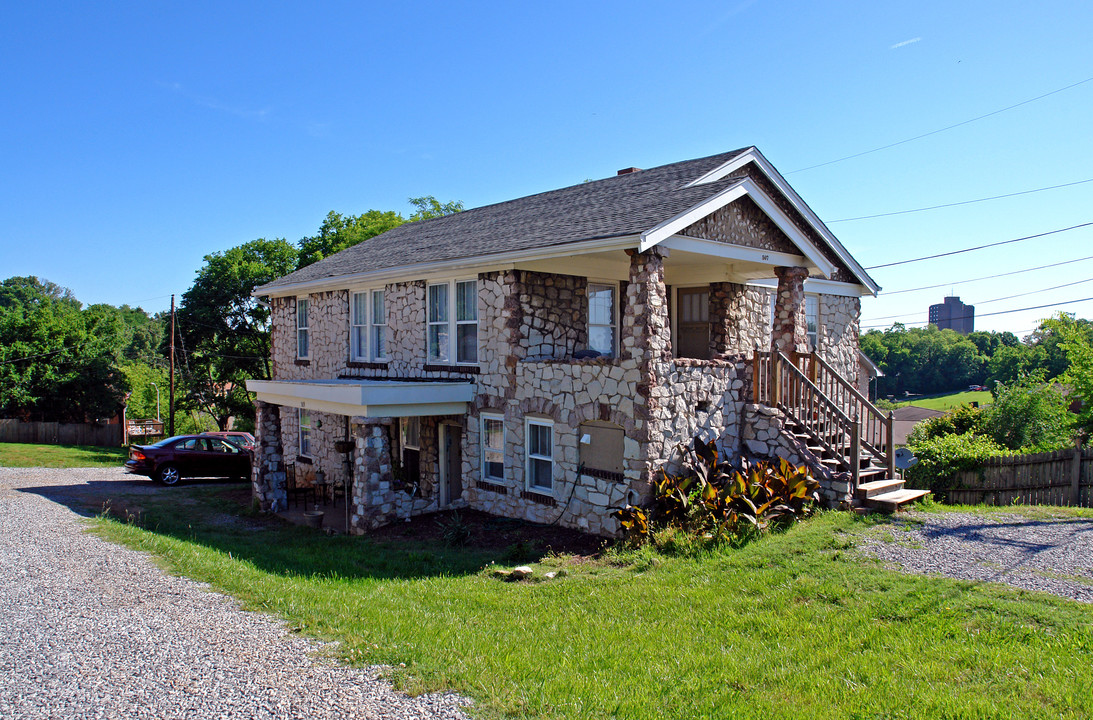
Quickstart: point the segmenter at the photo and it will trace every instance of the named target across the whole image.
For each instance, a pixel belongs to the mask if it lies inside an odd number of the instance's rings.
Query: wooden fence
[[[1032,504],[1093,507],[1093,449],[1077,447],[1043,454],[991,458],[979,469],[957,473],[953,487],[948,493],[948,501],[957,504],[986,504],[1000,506],[1015,504]]]
[[[67,445],[110,446],[117,447],[123,445],[124,426],[120,424],[77,424],[50,422],[24,422],[13,419],[0,419],[0,442]]]

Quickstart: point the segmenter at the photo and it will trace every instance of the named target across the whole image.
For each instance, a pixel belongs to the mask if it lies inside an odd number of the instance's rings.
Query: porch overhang
[[[284,406],[353,417],[399,417],[457,415],[466,414],[468,404],[475,397],[475,387],[471,381],[454,381],[326,380],[274,381],[247,380],[247,390],[256,393],[258,401]]]

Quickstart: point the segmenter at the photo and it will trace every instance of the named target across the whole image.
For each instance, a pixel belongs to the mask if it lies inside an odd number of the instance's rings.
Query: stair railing
[[[753,402],[780,408],[812,433],[827,450],[850,466],[856,485],[862,449],[883,462],[890,478],[895,476],[895,460],[892,413],[886,415],[815,352],[785,354],[780,351],[762,352],[757,345],[753,357]],[[850,457],[840,448],[841,441],[850,441]]]

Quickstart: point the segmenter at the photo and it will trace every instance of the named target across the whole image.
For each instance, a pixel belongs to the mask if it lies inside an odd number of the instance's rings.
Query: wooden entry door
[[[710,359],[709,286],[678,289],[678,326],[677,335],[679,346],[675,355],[682,358]]]
[[[460,499],[462,495],[462,455],[461,451],[462,427],[445,424],[441,426],[443,430],[444,472],[443,483],[445,492],[442,501],[446,504],[450,504]]]

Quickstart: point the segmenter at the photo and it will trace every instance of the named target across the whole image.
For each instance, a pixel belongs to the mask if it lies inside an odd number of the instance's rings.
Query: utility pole
[[[174,357],[175,343],[175,297],[172,293],[171,300],[169,359],[170,368],[169,377],[169,437],[173,437],[175,433],[174,404],[174,388],[175,362]]]

